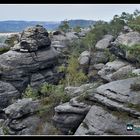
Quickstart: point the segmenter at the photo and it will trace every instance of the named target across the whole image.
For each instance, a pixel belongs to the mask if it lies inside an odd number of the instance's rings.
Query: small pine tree
[[[68,31],[70,28],[69,24],[67,20],[65,20],[60,24],[61,25],[57,28],[63,31],[64,32],[68,32]]]

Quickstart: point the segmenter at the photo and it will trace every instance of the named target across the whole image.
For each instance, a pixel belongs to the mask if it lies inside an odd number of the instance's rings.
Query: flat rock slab
[[[140,135],[140,132],[134,131],[127,131],[127,129],[126,128],[128,123],[135,124],[139,124],[139,120],[131,118],[120,113],[116,114],[114,112],[114,114],[106,110],[99,106],[94,105],[90,110],[84,120],[76,131],[74,135]]]

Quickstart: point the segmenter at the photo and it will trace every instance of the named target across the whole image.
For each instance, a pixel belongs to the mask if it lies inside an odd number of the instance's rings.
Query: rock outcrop
[[[79,58],[78,59],[80,66],[80,67],[84,73],[87,73],[89,68],[90,60],[90,52],[89,51],[85,51],[81,53]]]
[[[121,44],[124,45],[131,46],[136,44],[140,44],[140,34],[137,32],[127,32],[129,33],[125,33],[118,36],[114,42],[114,44],[115,42],[117,46]]]
[[[40,103],[37,101],[32,101],[32,100],[30,97],[29,99],[25,99],[19,100],[13,104],[4,109],[3,109],[5,113],[6,117],[5,121],[3,122],[2,129],[5,135],[31,135],[36,134],[36,131],[38,127],[38,125],[41,121],[40,117],[34,114],[38,111],[39,111],[40,107]]]
[[[70,102],[65,103],[56,107],[55,108],[55,114],[53,118],[54,124],[62,133],[63,134],[67,135],[68,134],[73,134],[82,121],[89,110],[90,108],[90,106],[83,103],[79,103],[75,98],[72,98],[70,101]]]
[[[74,34],[76,33],[74,32],[69,32],[65,33],[57,32],[59,33],[55,32],[57,33],[54,32],[52,37],[51,38],[52,43],[51,46],[55,48],[57,50],[61,51],[69,45],[69,43],[73,42],[73,41],[78,39],[78,36]]]
[[[127,128],[127,124],[137,124],[139,123],[140,113],[139,107],[140,95],[140,91],[134,91],[130,89],[132,83],[133,85],[136,81],[140,80],[139,77],[135,77],[137,78],[130,78],[128,79],[115,81],[98,87],[95,91],[90,90],[91,94],[90,95],[89,100],[94,102],[93,103],[96,105],[93,105],[83,121],[77,130],[76,129],[75,135],[139,135],[139,131],[127,131],[126,126]]]
[[[135,67],[134,67],[127,62],[125,61],[123,61],[119,59],[118,60],[114,60],[116,61],[106,63],[106,65],[104,65],[102,69],[98,71],[98,73],[101,77],[102,78],[107,81],[109,82],[111,81],[123,79],[129,77],[129,74],[133,72],[131,71],[135,69]]]
[[[138,47],[137,47],[140,43],[140,33],[132,31],[130,31],[126,33],[123,33],[117,37],[115,41],[113,42],[111,42],[110,52],[116,55],[116,56],[126,60],[133,63],[139,63],[140,61],[139,55],[137,54],[136,53],[138,51],[139,51]],[[130,52],[130,47],[131,49],[132,50],[133,48],[134,51],[131,51]],[[125,46],[124,48],[122,45],[126,45]],[[135,53],[133,52],[135,51],[136,52]],[[121,46],[122,46],[123,47],[119,47]]]
[[[100,40],[96,43],[95,48],[99,50],[103,50],[109,47],[110,43],[113,41],[114,37],[111,35],[106,35],[103,37],[104,38]]]
[[[0,84],[0,91],[2,91],[0,96],[1,102],[3,102],[4,107],[6,105],[7,105],[11,97],[15,97],[19,98],[26,88],[29,84],[34,88],[38,88],[43,82],[46,82],[56,84],[62,77],[62,76],[57,70],[58,60],[59,54],[54,48],[50,46],[51,42],[48,36],[48,34],[47,30],[43,27],[39,25],[38,25],[34,27],[30,27],[26,29],[21,33],[21,37],[19,39],[19,43],[17,44],[13,47],[7,52],[1,55],[0,56],[0,80],[2,81]],[[7,97],[7,99],[4,98]],[[6,83],[7,85],[4,84]]]

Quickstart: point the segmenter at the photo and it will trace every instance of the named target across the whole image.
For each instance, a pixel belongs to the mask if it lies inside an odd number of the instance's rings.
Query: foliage
[[[140,32],[140,11],[136,9],[131,16],[132,17],[131,20],[128,21],[128,25],[135,31],[136,31]]]
[[[54,110],[54,107],[60,104],[60,103],[64,103],[69,101],[70,100],[70,96],[64,92],[64,85],[53,85],[46,83],[44,83],[41,89],[42,92],[43,90],[43,96],[41,96],[41,100],[42,106],[40,109],[39,114],[42,116],[43,113],[53,114]]]
[[[46,102],[48,102],[50,104],[59,104],[61,102],[63,103],[68,101],[70,99],[68,95],[66,93],[65,95],[64,89],[64,85],[54,85],[46,83],[45,82],[41,88],[41,91],[40,91],[43,96],[42,96],[43,98],[48,97],[46,98]]]
[[[79,40],[76,40],[68,44],[68,51],[70,55],[73,54],[76,56],[79,56],[81,52],[83,52],[85,49],[82,44],[81,40],[77,39]]]
[[[66,72],[65,85],[66,83],[69,87],[69,85],[74,85],[75,86],[81,84],[87,80],[87,76],[80,70],[78,71],[79,66],[80,66],[78,62],[78,58],[76,56],[72,55],[71,55],[68,61],[68,66]]]
[[[55,89],[55,85],[50,84],[46,83],[44,83],[41,88],[40,90],[41,94],[41,96],[46,97],[47,97],[54,93]]]
[[[139,64],[140,62],[140,54],[139,56],[140,52],[140,44],[136,44],[131,46],[124,45],[120,45],[119,47],[127,52],[128,56],[132,58],[133,59],[137,60]]]
[[[58,67],[58,72],[65,72],[66,71],[66,67],[63,65],[62,65]]]
[[[110,53],[109,49],[107,48],[103,51],[105,51],[105,54],[107,58],[109,58],[110,63],[111,62],[115,60],[116,58],[116,56],[114,54]]]
[[[68,31],[70,28],[69,24],[67,20],[65,20],[59,25],[58,29],[62,30],[64,32],[68,32]]]
[[[81,32],[81,27],[79,26],[77,26],[73,28],[74,31],[78,33]]]
[[[138,111],[140,111],[140,108],[139,104],[128,103],[127,106],[127,107],[132,108]]]
[[[33,91],[33,87],[32,89],[30,85],[28,85],[24,93],[23,94],[23,98],[32,98],[34,100],[38,98],[38,92],[34,90]]]
[[[5,126],[1,127],[3,128],[3,131],[4,135],[9,135],[9,129]]]
[[[10,48],[0,48],[0,54],[4,53],[10,50]]]

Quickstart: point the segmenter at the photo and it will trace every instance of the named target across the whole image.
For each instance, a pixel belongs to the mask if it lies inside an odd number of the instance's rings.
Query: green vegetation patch
[[[10,46],[9,48],[0,48],[0,54],[2,54],[10,50]]]

